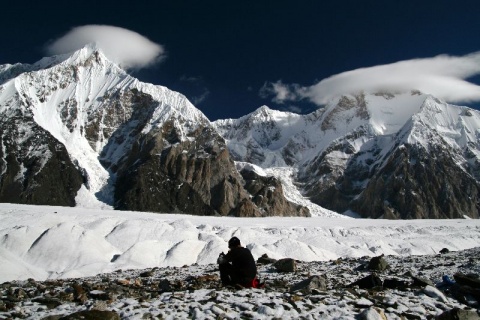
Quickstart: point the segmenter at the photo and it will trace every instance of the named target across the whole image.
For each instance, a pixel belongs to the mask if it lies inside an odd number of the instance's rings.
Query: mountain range
[[[89,45],[71,54],[44,58],[33,64],[0,65],[0,202],[104,208],[127,210],[247,217],[328,215],[334,212],[363,217],[397,219],[479,217],[480,147],[480,113],[470,108],[455,106],[418,91],[359,93],[337,97],[324,107],[305,115],[273,110],[265,106],[241,118],[211,121],[181,94],[160,86],[140,82],[107,58],[97,47]]]

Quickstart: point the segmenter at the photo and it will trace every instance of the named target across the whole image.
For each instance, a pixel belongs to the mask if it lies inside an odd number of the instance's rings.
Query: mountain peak
[[[33,65],[35,70],[42,69],[47,69],[55,66],[60,64],[69,65],[80,66],[105,65],[114,65],[118,68],[121,69],[117,64],[107,58],[100,48],[94,43],[90,43],[75,51],[69,53],[57,55],[49,57],[45,57],[40,60]]]
[[[264,105],[249,114],[244,117],[247,118],[252,118],[261,121],[268,121],[277,120],[280,118],[290,117],[294,117],[294,118],[298,117],[298,114],[296,114],[289,112],[272,109],[265,105]]]
[[[274,111],[268,107],[269,106],[264,105],[255,110],[249,115],[254,116],[267,116],[269,115]]]

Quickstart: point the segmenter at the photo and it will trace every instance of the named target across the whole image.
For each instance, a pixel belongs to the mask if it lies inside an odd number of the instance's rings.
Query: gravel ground
[[[296,262],[296,272],[279,272],[273,264],[258,264],[259,275],[266,287],[261,289],[242,289],[220,286],[217,265],[195,265],[176,268],[158,268],[138,270],[118,270],[112,273],[83,278],[52,280],[40,282],[33,280],[8,282],[1,284],[0,319],[24,318],[29,319],[79,319],[82,314],[84,319],[177,319],[182,318],[205,319],[285,319],[292,318],[315,319],[325,318],[350,319],[430,319],[455,308],[467,310],[471,317],[479,307],[478,294],[480,288],[460,286],[458,282],[453,285],[442,282],[442,277],[446,275],[454,281],[460,273],[474,278],[480,274],[480,247],[467,250],[427,256],[387,256],[383,257],[390,267],[383,271],[371,271],[368,266],[371,258],[352,258],[321,262]],[[374,286],[352,285],[355,281],[363,278],[372,279],[372,274],[382,281]],[[300,290],[292,290],[292,286],[300,284],[307,284]],[[321,279],[323,286],[318,286],[312,279]]]

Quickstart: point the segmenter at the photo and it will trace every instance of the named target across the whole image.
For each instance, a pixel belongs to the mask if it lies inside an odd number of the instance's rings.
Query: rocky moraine
[[[98,275],[94,277],[39,281],[33,279],[9,282],[0,285],[0,319],[176,319],[180,318],[203,319],[286,319],[290,318],[311,319],[329,318],[360,319],[479,319],[480,297],[480,247],[468,250],[453,252],[446,250],[434,256],[387,256],[338,259],[334,261],[306,262],[291,259],[273,260],[264,255],[257,260],[260,278],[265,284],[265,288],[257,289],[221,287],[216,265],[195,265],[176,268],[158,268],[138,270],[118,270],[112,273]]]

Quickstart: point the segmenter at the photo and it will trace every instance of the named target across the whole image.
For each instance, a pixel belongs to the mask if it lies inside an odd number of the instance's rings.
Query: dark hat
[[[228,243],[228,247],[231,248],[236,247],[241,245],[240,240],[236,237],[232,237],[229,241]]]

